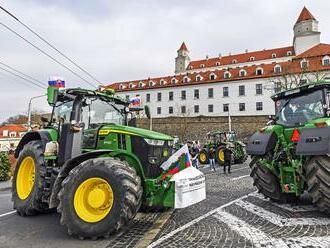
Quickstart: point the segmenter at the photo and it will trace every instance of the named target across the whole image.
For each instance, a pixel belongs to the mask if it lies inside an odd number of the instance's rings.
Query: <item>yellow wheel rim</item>
[[[30,194],[32,192],[35,180],[35,163],[33,158],[29,156],[23,159],[19,166],[19,167],[16,180],[16,188],[18,196],[21,200],[25,200]]]
[[[205,153],[201,153],[200,156],[201,163],[202,162],[206,162],[206,154]]]
[[[223,149],[220,149],[218,153],[218,157],[220,161],[224,162],[225,158]]]
[[[113,192],[111,187],[107,181],[103,179],[98,177],[93,177],[95,178],[90,178],[82,182],[77,189],[74,196],[74,208],[77,214],[82,220],[86,222],[93,223],[98,222],[105,218],[109,213],[113,205],[114,197]]]

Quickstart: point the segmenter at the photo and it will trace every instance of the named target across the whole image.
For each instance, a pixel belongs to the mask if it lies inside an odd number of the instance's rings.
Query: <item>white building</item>
[[[207,58],[200,60],[191,61],[187,47],[184,42],[177,52],[178,56],[175,60],[175,74],[170,76],[112,83],[108,86],[124,97],[130,98],[139,96],[143,103],[151,107],[153,117],[185,116],[225,116],[229,114],[233,116],[247,116],[270,115],[274,114],[274,104],[270,97],[276,89],[276,80],[284,75],[284,68],[290,68],[290,73],[312,72],[319,71],[330,71],[330,45],[320,43],[320,33],[318,29],[318,22],[308,10],[304,7],[293,29],[294,33],[292,46],[257,51],[225,56],[220,55],[214,58]]]
[[[16,148],[19,142],[23,136],[28,130],[27,129],[24,125],[16,124],[9,124],[1,126],[0,127],[0,151],[8,151],[12,149]]]

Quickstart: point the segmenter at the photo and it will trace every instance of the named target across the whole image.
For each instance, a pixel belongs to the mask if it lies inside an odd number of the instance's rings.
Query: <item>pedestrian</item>
[[[231,161],[232,153],[230,149],[226,148],[224,150],[224,167],[223,165],[224,170],[224,174],[226,174],[226,167],[228,167],[228,174],[232,173],[231,172],[230,169],[231,171]]]
[[[196,149],[192,149],[191,155],[192,165],[197,169],[199,169],[198,161],[198,157],[199,153],[196,152]]]
[[[210,169],[216,171],[215,164],[215,151],[213,147],[211,147],[209,153],[209,157]]]

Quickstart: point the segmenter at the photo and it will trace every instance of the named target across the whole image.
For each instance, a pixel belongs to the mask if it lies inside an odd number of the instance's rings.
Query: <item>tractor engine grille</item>
[[[163,146],[157,146],[149,145],[143,138],[135,136],[131,136],[133,153],[139,158],[144,170],[146,177],[150,178],[154,178],[160,175],[163,171],[160,167],[161,164],[168,159],[168,157],[172,155],[172,150],[173,148],[169,146],[167,140]]]

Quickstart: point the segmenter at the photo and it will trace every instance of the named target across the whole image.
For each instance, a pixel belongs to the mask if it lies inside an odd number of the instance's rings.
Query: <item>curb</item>
[[[2,182],[0,182],[0,191],[4,191],[8,190],[12,188],[12,181],[10,178],[10,180]]]

